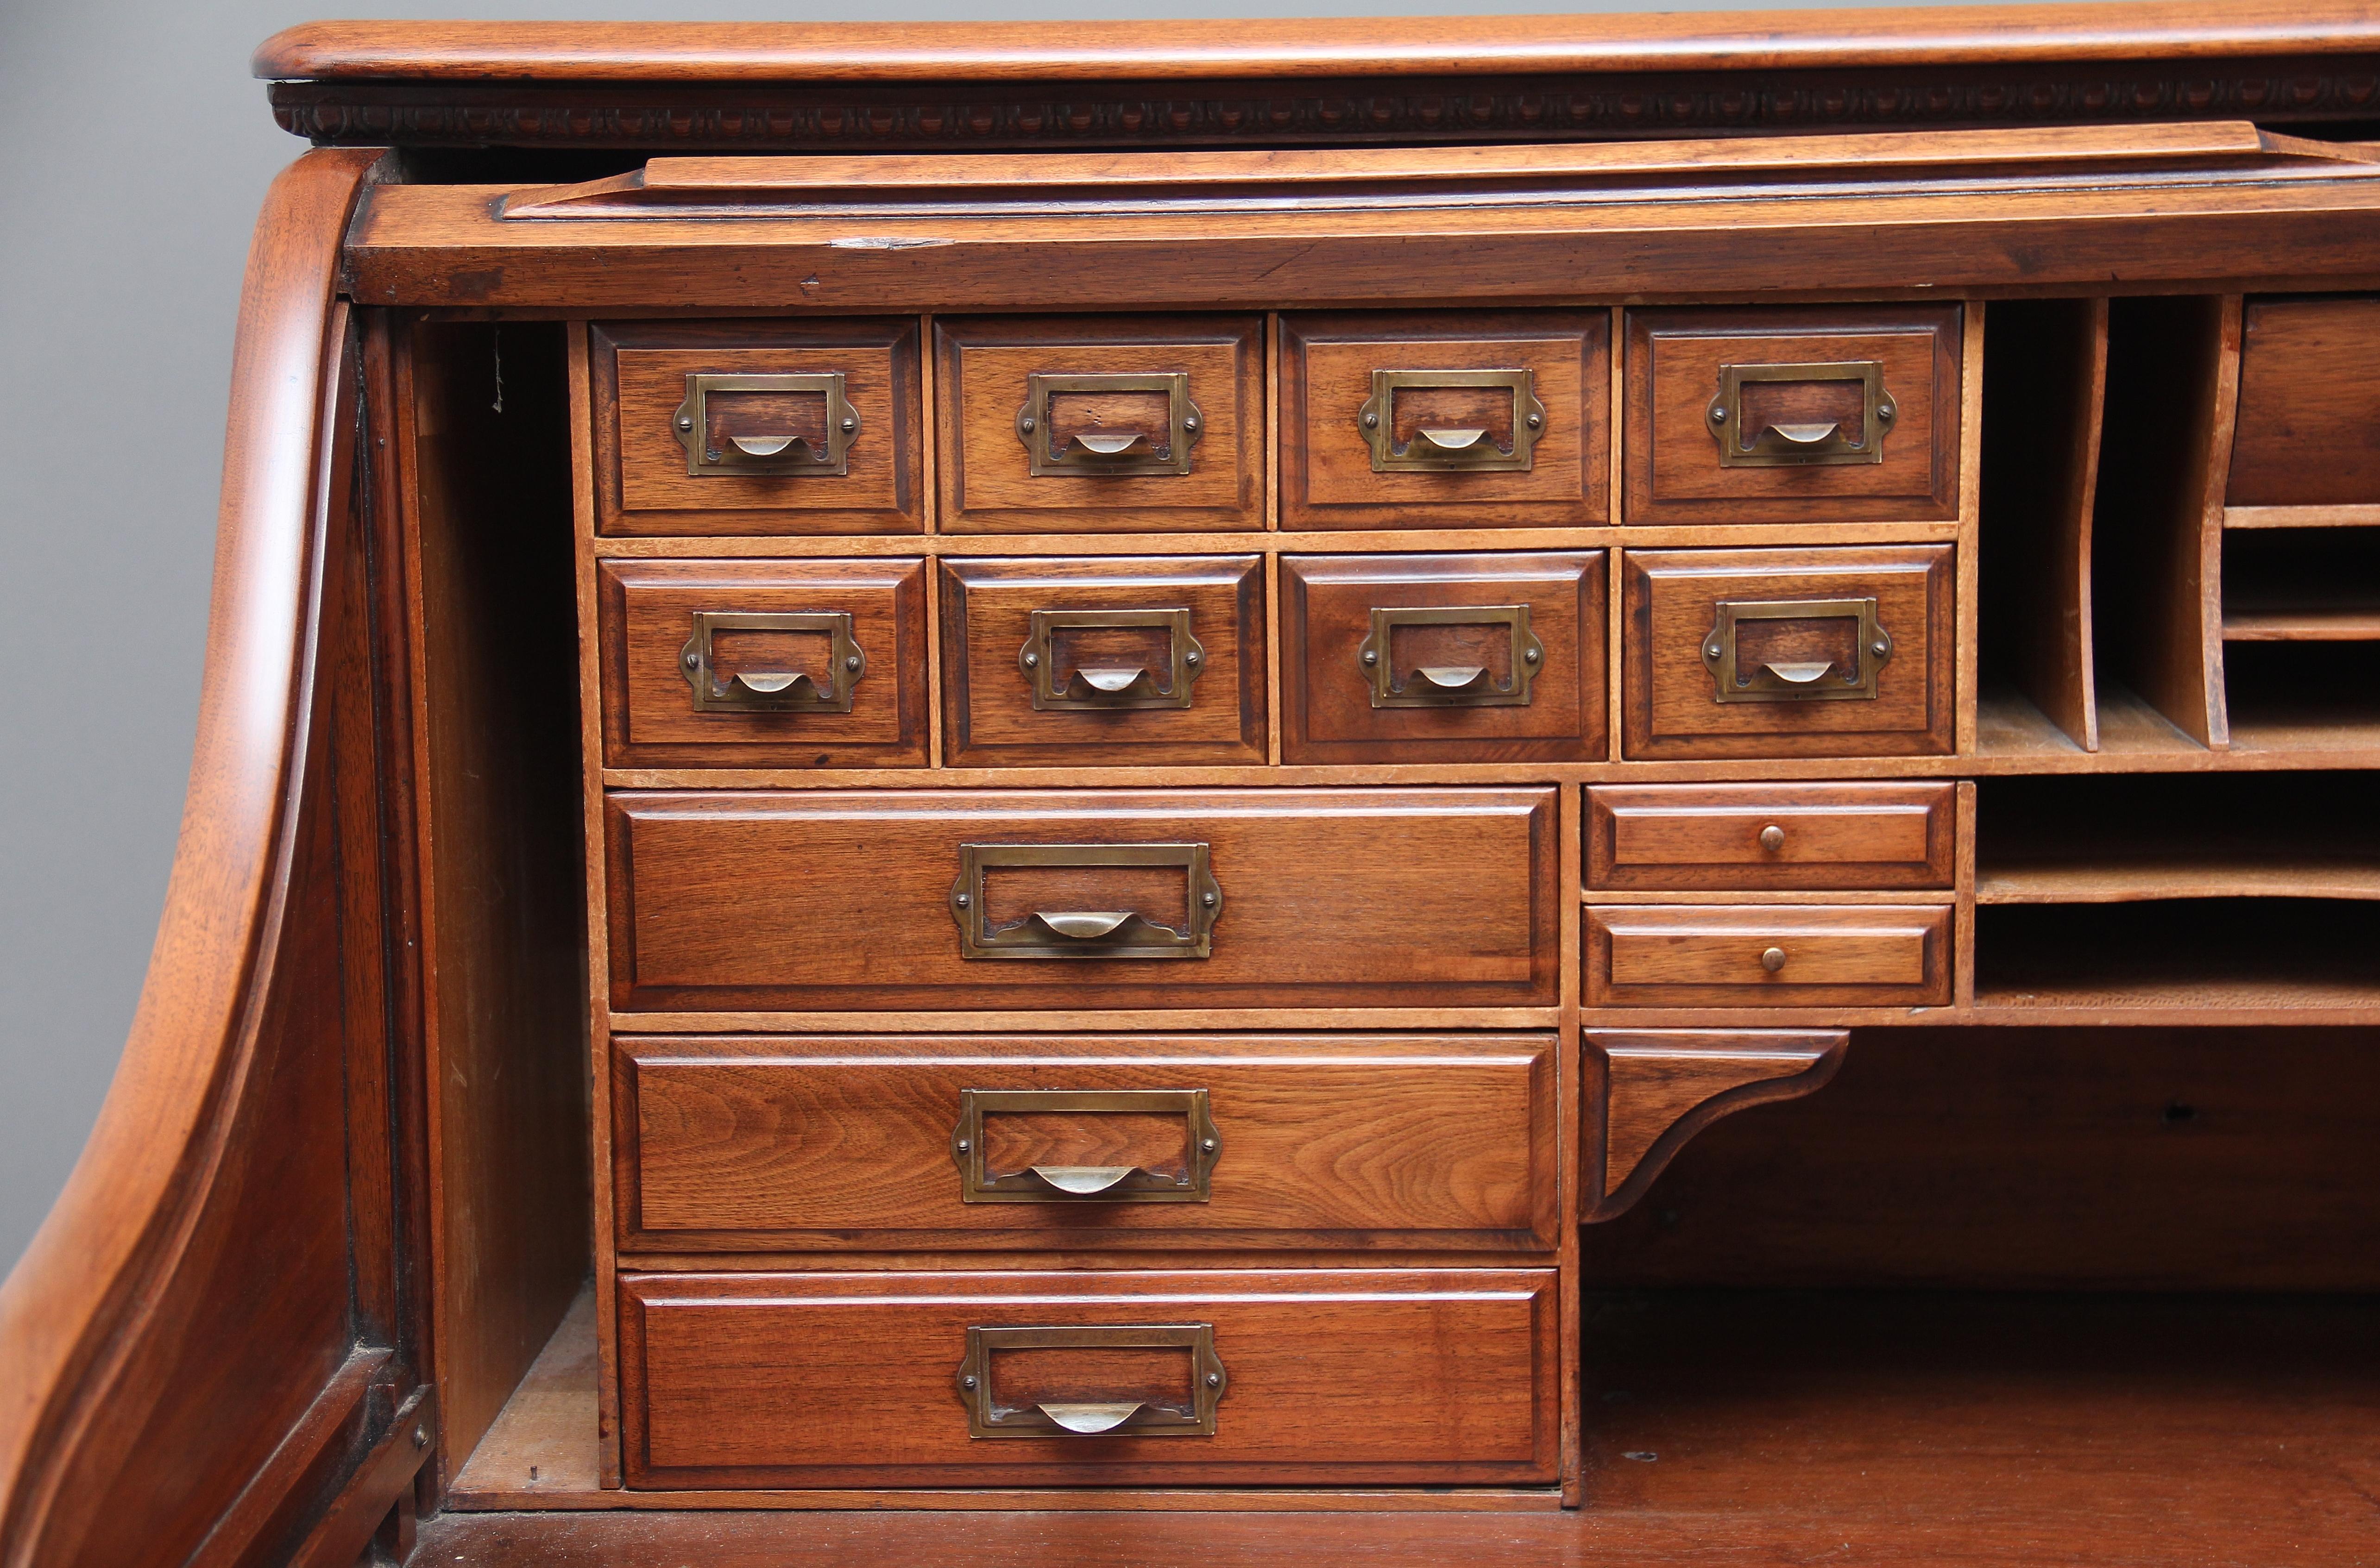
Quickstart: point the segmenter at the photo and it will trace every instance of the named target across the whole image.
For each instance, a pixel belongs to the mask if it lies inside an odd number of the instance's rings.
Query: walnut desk
[[[244,295],[204,706],[175,880],[126,1063],[72,1186],[0,1298],[0,1565],[1224,1561],[2349,1562],[2380,1540],[2380,12],[2249,4],[1417,22],[911,27],[315,24],[263,46],[274,114],[315,145],[272,188]]]

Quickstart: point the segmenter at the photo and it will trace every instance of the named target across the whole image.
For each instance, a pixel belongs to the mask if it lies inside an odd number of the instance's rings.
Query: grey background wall
[[[0,146],[9,156],[0,192],[0,1270],[14,1264],[69,1171],[111,1080],[145,969],[176,836],[195,716],[208,598],[224,401],[247,233],[268,180],[302,145],[275,128],[247,65],[254,45],[283,25],[343,11],[338,0],[0,0]],[[372,16],[723,19],[832,19],[1335,15],[1639,9],[1625,0],[820,0],[796,6],[722,0],[496,0],[438,6],[367,0],[356,8]]]

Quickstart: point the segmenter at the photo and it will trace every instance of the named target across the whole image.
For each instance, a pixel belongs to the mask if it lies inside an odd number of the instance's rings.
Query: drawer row
[[[1560,930],[1555,791],[1544,787],[1178,791],[616,791],[606,798],[611,1004],[617,1013],[1345,1007],[1548,1007],[1557,1002]],[[1593,1006],[1946,1005],[1949,994],[1951,786],[1923,784],[1598,788],[1589,793],[1589,887],[1934,887],[1941,902],[1852,905],[1629,904],[1587,910],[1585,999]]]
[[[942,318],[934,322],[930,410],[917,319],[626,322],[591,328],[592,428],[600,530],[616,536],[905,533],[926,526],[926,445],[934,444],[939,528],[951,533],[1225,532],[1266,526],[1268,353],[1265,319],[1256,315]],[[1621,313],[1622,520],[1644,525],[1952,520],[1958,509],[1963,312],[1956,304],[1633,309]],[[1612,310],[1289,314],[1278,332],[1280,522],[1290,529],[1592,525],[1611,522]]]
[[[1261,765],[1269,759],[1267,570],[1262,556],[600,561],[598,590],[605,762],[615,768],[924,766],[929,759],[929,645],[940,645],[944,763],[950,766]],[[1955,547],[1926,544],[1767,549],[1645,549],[1620,556],[1621,751],[1629,759],[1949,754],[1953,744]],[[1279,561],[1281,756],[1287,763],[1600,761],[1609,754],[1610,551],[1582,551],[1282,556]],[[939,637],[925,627],[928,572],[939,572]]]

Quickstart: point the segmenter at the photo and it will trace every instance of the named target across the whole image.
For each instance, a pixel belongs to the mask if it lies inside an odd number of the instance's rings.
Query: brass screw
[[[1191,667],[1196,667],[1201,661],[1202,657],[1200,653],[1194,651],[1184,654],[1184,664]]]
[[[1526,423],[1527,427],[1533,429],[1540,428],[1543,423],[1543,417],[1538,415],[1533,414],[1527,416]]]
[[[1217,900],[1215,894],[1211,892],[1202,893],[1201,899],[1202,906],[1210,908],[1214,906]]]
[[[676,420],[677,428],[681,430],[691,430],[693,427],[693,421],[690,416],[682,416]]]
[[[1781,850],[1785,841],[1785,834],[1780,826],[1771,825],[1764,827],[1759,835],[1759,841],[1763,848],[1773,852]]]
[[[1037,668],[1039,661],[1038,654],[1028,651],[1023,655],[1023,665],[1028,669]]]
[[[1029,433],[1036,429],[1036,420],[1029,416],[1020,420],[1020,429],[1025,432]]]
[[[1889,646],[1888,643],[1880,640],[1871,645],[1871,651],[1879,656],[1883,656],[1888,653]]]
[[[1378,657],[1376,651],[1366,650],[1362,654],[1361,662],[1367,667],[1377,666]]]
[[[1183,429],[1186,432],[1196,432],[1199,428],[1198,420],[1195,417],[1185,417],[1183,421]]]
[[[971,1152],[971,1140],[958,1140],[955,1145],[957,1152],[961,1153],[965,1153]]]
[[[1541,655],[1539,650],[1533,648],[1524,652],[1524,659],[1525,663],[1534,664],[1539,661]]]
[[[1378,416],[1374,413],[1366,413],[1363,417],[1363,422],[1366,428],[1377,428],[1378,421]]]
[[[978,1379],[973,1375],[968,1375],[961,1378],[961,1385],[964,1389],[972,1390],[978,1386]]]
[[[1727,410],[1722,406],[1713,406],[1709,411],[1709,418],[1713,424],[1722,424],[1726,422],[1727,416]]]
[[[1202,1151],[1208,1152],[1214,1152],[1218,1147],[1218,1143],[1216,1140],[1210,1138],[1202,1140],[1201,1144]]]
[[[429,1441],[426,1426],[417,1426],[412,1432],[413,1446],[418,1450],[426,1448]]]
[[[963,892],[955,896],[954,901],[957,907],[964,909],[969,907],[971,901],[970,895]]]
[[[1210,1388],[1217,1388],[1221,1385],[1222,1380],[1220,1373],[1208,1372],[1206,1379],[1207,1385]]]
[[[842,429],[847,433],[856,431],[858,423],[855,417],[845,417],[841,423]]]
[[[1765,950],[1761,956],[1763,969],[1771,973],[1779,972],[1785,965],[1787,955],[1782,948],[1773,947]]]
[[[1888,422],[1895,416],[1896,409],[1892,406],[1888,404],[1879,406],[1876,412],[1879,422]]]

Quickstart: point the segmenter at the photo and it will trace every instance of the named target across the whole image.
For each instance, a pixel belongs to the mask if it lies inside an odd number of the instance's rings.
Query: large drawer
[[[1555,1479],[1558,1441],[1558,1303],[1553,1271],[1446,1271],[627,1275],[621,1280],[619,1322],[623,1467],[629,1487],[744,1489],[907,1485],[1531,1483]]]
[[[618,792],[607,798],[612,1000],[620,1011],[1414,1006],[1552,1006],[1556,994],[1555,792],[1548,788],[1176,791]]]
[[[614,1045],[613,1149],[618,1239],[623,1250],[1261,1245],[1552,1248],[1558,1236],[1553,1036],[1544,1034],[854,1039],[619,1037]]]

